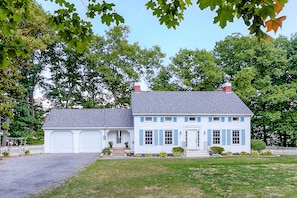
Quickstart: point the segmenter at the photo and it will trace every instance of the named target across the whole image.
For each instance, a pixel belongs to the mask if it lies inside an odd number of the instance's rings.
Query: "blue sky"
[[[218,24],[213,24],[213,19],[216,15],[216,13],[209,10],[205,10],[201,11],[196,5],[191,6],[185,13],[184,20],[178,28],[174,29],[169,29],[164,25],[160,25],[157,18],[153,16],[151,10],[146,10],[145,6],[146,0],[107,0],[107,2],[112,2],[116,4],[116,11],[125,18],[125,25],[129,26],[131,31],[128,39],[130,43],[137,42],[142,48],[150,48],[155,45],[161,46],[161,51],[167,55],[165,61],[166,64],[169,58],[175,55],[181,49],[205,49],[210,52],[214,47],[216,42],[222,40],[227,36],[233,33],[240,33],[244,35],[248,35],[248,31],[242,20],[236,20],[232,23],[228,23],[224,29],[221,29]],[[272,37],[283,35],[288,37],[297,32],[297,11],[296,13],[297,4],[297,0],[290,0],[280,14],[280,16],[285,15],[288,17],[283,23],[282,29],[278,30],[277,35],[273,32],[269,33]],[[93,30],[96,34],[103,35],[105,30],[108,30],[110,27],[102,25],[99,18],[95,18],[95,20],[92,20],[93,26]],[[83,3],[87,3],[89,0],[72,0],[70,1],[76,4],[79,12],[84,16],[85,10]],[[43,7],[47,11],[51,11],[59,7],[44,0],[37,0]]]

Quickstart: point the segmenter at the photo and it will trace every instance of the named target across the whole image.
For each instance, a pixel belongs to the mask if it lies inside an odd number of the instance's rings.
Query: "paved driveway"
[[[17,157],[13,157],[1,160],[0,161],[0,198],[21,197],[25,197],[31,194],[36,194],[48,187],[53,186],[57,186],[60,184],[72,175],[76,173],[99,158],[99,154],[44,154],[40,155],[34,155]]]

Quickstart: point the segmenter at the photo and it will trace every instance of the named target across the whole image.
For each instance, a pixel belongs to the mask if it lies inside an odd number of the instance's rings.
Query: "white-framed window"
[[[238,122],[239,121],[239,117],[234,117],[231,119],[235,122]]]
[[[239,130],[232,130],[232,144],[240,144],[240,134]]]
[[[151,117],[145,117],[145,122],[152,122],[153,118]]]
[[[172,122],[172,117],[165,117],[165,122]]]
[[[220,132],[220,130],[213,130],[213,144],[220,144],[221,137]]]
[[[173,142],[173,134],[172,130],[165,130],[165,145],[172,144]]]
[[[145,144],[148,145],[152,145],[153,143],[153,131],[151,130],[145,130]]]
[[[196,117],[189,117],[189,121],[192,122],[196,121]]]
[[[219,122],[220,121],[220,117],[213,117],[213,121],[215,122]]]

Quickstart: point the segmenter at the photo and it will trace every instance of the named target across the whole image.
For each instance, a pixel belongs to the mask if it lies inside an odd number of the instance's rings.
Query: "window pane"
[[[165,130],[165,144],[172,144],[173,140],[173,135],[172,130]]]
[[[165,117],[165,121],[172,121],[172,117]]]
[[[145,144],[152,144],[153,136],[152,138],[153,135],[151,134],[153,134],[151,130],[146,130],[145,133]]]
[[[232,144],[239,144],[240,139],[238,138],[240,137],[239,130],[233,130],[232,133]]]
[[[214,122],[215,121],[219,121],[220,120],[219,117],[213,117]]]
[[[239,121],[239,117],[233,117],[233,121]]]
[[[152,121],[152,117],[145,117],[145,121]]]
[[[192,121],[196,121],[196,117],[189,117],[189,120]]]
[[[220,131],[218,130],[213,130],[213,144],[220,144]]]

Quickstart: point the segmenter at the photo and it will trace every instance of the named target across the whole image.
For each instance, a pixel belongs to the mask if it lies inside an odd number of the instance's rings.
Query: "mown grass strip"
[[[265,157],[241,156],[228,157],[201,159],[168,158],[162,159],[142,159],[120,160],[98,160],[77,175],[68,180],[65,184],[56,189],[51,189],[42,193],[37,197],[297,197],[297,156]]]

